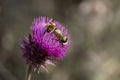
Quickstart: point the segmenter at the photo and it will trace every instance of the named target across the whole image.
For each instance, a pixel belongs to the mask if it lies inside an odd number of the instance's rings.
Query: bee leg
[[[54,40],[58,41],[60,40],[56,39]]]
[[[46,35],[44,34],[48,31],[45,30],[43,34]]]

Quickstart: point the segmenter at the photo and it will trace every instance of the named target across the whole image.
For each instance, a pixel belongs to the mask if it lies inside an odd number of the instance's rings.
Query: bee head
[[[47,27],[46,31],[49,32],[53,32],[56,28],[55,24],[54,23],[50,23],[45,27]]]

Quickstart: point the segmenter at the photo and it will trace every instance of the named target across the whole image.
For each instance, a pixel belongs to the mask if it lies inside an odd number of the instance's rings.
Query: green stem
[[[25,80],[31,80],[32,72],[32,65],[28,64],[27,67],[26,71]]]

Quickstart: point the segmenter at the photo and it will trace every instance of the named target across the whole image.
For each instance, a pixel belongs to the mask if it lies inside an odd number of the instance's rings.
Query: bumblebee
[[[57,38],[58,38],[59,42],[63,45],[67,45],[68,44],[68,40],[66,36],[63,34],[61,30],[57,29],[56,25],[54,23],[50,23],[45,27],[47,27],[46,31],[49,33],[54,33]]]

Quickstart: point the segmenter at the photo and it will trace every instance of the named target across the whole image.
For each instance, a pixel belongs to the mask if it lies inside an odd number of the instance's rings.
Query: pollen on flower
[[[35,70],[37,70],[39,67],[40,66],[44,68],[45,70],[46,68],[46,64],[45,66],[46,62],[48,64],[54,65],[53,61],[52,63],[53,58],[59,60],[63,58],[64,58],[65,55],[70,45],[70,37],[68,33],[67,29],[65,29],[65,27],[61,25],[58,21],[53,20],[52,18],[44,17],[37,17],[39,18],[35,18],[32,24],[31,28],[32,32],[27,38],[28,39],[23,40],[22,49],[23,53],[23,57],[26,59],[26,63],[28,64],[32,64],[33,65]],[[52,32],[48,32],[46,31],[47,29],[48,24],[52,24],[50,23],[54,23],[54,26],[52,27],[55,27],[53,31]],[[64,40],[64,37],[66,37],[66,40],[61,42],[60,40]],[[63,42],[66,43],[64,46]],[[59,33],[56,31],[60,31]]]

